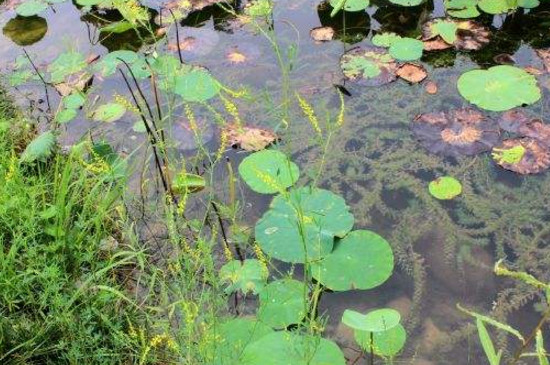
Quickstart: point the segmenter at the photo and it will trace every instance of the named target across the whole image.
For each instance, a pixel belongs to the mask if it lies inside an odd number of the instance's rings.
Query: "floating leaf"
[[[411,83],[419,83],[427,77],[427,73],[423,66],[411,63],[405,63],[397,70],[396,75],[405,80]]]
[[[223,131],[226,135],[228,139],[228,143],[235,148],[240,148],[246,151],[258,151],[264,149],[279,139],[275,133],[269,130],[252,127],[242,126],[235,124],[227,124],[223,129]]]
[[[115,22],[109,24],[100,28],[100,32],[113,33],[122,33],[134,28],[135,27],[131,22],[124,20],[123,21]]]
[[[370,0],[330,0],[330,5],[334,8],[330,15],[333,17],[342,9],[349,12],[356,12],[365,10],[370,4]]]
[[[52,131],[48,131],[41,134],[31,141],[23,152],[19,161],[28,163],[36,161],[44,161],[51,156],[56,145],[56,137]]]
[[[256,294],[262,291],[268,276],[268,271],[264,264],[258,260],[254,259],[247,259],[242,263],[237,260],[233,260],[224,265],[220,270],[220,279],[225,282],[229,282],[230,284],[225,291],[228,294],[241,290],[244,293],[252,293]]]
[[[219,332],[220,339],[215,353],[214,365],[240,364],[240,357],[244,348],[250,344],[273,332],[270,327],[260,322],[254,318],[234,318],[220,325]]]
[[[457,35],[458,27],[456,23],[451,20],[441,19],[437,19],[429,23],[429,26],[434,37],[439,35],[446,43],[453,44],[457,39]]]
[[[206,185],[205,179],[202,176],[194,174],[183,172],[179,172],[176,176],[172,184],[172,189],[174,193],[179,194],[192,193],[200,191],[204,189]]]
[[[41,40],[47,32],[48,28],[46,19],[37,16],[27,17],[21,17],[19,16],[9,20],[3,28],[3,34],[10,39],[16,44],[20,46],[29,46]]]
[[[239,365],[280,365],[284,364],[299,365],[345,365],[346,363],[343,353],[337,345],[333,342],[317,336],[304,336],[291,332],[283,331],[279,331],[267,335],[252,343],[244,349]]]
[[[372,40],[373,45],[381,47],[389,48],[394,41],[401,38],[400,36],[394,33],[388,32],[383,33],[377,34],[373,36],[371,42]]]
[[[206,69],[196,68],[182,75],[176,76],[175,81],[174,92],[182,97],[185,101],[192,102],[204,102],[216,96],[220,89],[220,85],[210,74]]]
[[[494,153],[497,157],[502,155],[502,151],[508,151],[512,150],[517,152],[521,151],[518,147],[523,147],[523,153],[522,157],[518,162],[510,163],[505,160],[500,158],[495,160],[499,165],[508,170],[521,174],[534,174],[542,172],[546,170],[550,167],[550,151],[548,146],[533,138],[524,137],[524,138],[509,139],[502,141],[501,145],[497,146],[493,149]]]
[[[139,60],[138,54],[132,51],[124,50],[120,50],[109,53],[98,62],[96,67],[103,76],[109,76],[115,73],[119,65],[124,61],[131,65]]]
[[[371,332],[355,330],[354,335],[356,341],[366,353],[371,352],[371,348],[376,355],[383,357],[393,357],[401,351],[405,344],[407,336],[406,329],[399,323],[398,325],[388,330],[380,332]],[[372,335],[372,348],[371,345],[371,333]]]
[[[305,283],[291,279],[282,279],[270,283],[263,288],[259,295],[260,305],[257,314],[260,321],[265,324],[277,329],[285,328],[292,324],[300,323],[307,313],[306,304],[307,289],[305,289]]]
[[[409,38],[398,38],[391,42],[389,49],[389,54],[397,60],[404,61],[411,61],[416,60],[421,58],[424,47],[423,42],[415,39]]]
[[[344,199],[326,190],[305,187],[291,190],[288,197],[279,195],[274,198],[269,209],[257,223],[255,229],[256,239],[264,252],[272,257],[286,262],[301,263],[317,260],[327,255],[332,251],[334,237],[343,237],[351,230],[354,220]],[[307,258],[304,249],[307,248]]]
[[[85,69],[87,65],[87,63],[83,55],[77,52],[67,52],[60,55],[48,66],[48,70],[51,75],[51,83],[59,83],[63,82],[66,77],[73,74],[77,73]]]
[[[340,61],[340,66],[345,77],[350,80],[362,83],[368,86],[380,86],[391,82],[396,79],[397,64],[393,58],[382,48],[374,47],[358,47],[350,50],[343,55]]]
[[[505,65],[501,65],[492,67],[486,70],[473,70],[462,74],[458,80],[458,90],[463,97],[472,103],[482,108],[493,111],[504,111],[519,106],[533,104],[541,98],[541,93],[535,77],[524,70],[513,66]]]
[[[508,12],[513,9],[517,8],[517,2],[513,1],[505,0],[479,0],[477,6],[483,11],[490,14],[503,14]]]
[[[452,16],[458,18],[474,18],[480,15],[477,5],[478,0],[446,0],[444,2],[447,13]]]
[[[507,149],[493,148],[492,153],[492,158],[499,164],[518,164],[523,158],[526,152],[525,148],[521,145],[517,145],[517,146]]]
[[[25,17],[35,16],[48,9],[48,5],[46,2],[38,0],[24,0],[21,4],[17,6],[15,10],[18,15]]]
[[[409,7],[413,6],[417,6],[421,4],[425,0],[390,0],[390,2],[397,5]]]
[[[336,291],[343,291],[357,289],[366,290],[380,285],[390,277],[394,267],[394,259],[392,249],[386,240],[374,232],[363,230],[359,230],[351,232],[338,242],[333,252],[318,262],[312,263],[312,271],[313,277],[329,289]]]
[[[110,103],[103,105],[98,108],[94,111],[92,116],[93,120],[97,121],[110,123],[118,120],[123,117],[126,112],[126,108],[122,105],[117,103]]]
[[[445,177],[440,177],[430,182],[429,187],[429,191],[431,195],[438,199],[443,200],[449,200],[461,194],[462,190],[462,186],[460,182],[456,179],[452,177],[448,176],[443,176]]]
[[[251,154],[242,161],[238,169],[241,176],[250,188],[256,192],[264,194],[271,194],[279,192],[291,186],[298,180],[299,174],[299,169],[297,165],[288,159],[286,155],[281,152],[273,150],[265,150]]]
[[[399,312],[393,309],[387,308],[370,311],[364,315],[353,310],[347,309],[344,312],[342,318],[342,323],[355,330],[371,332],[383,332],[393,328],[399,325],[401,317]]]
[[[62,124],[67,123],[72,120],[76,117],[78,113],[76,109],[72,109],[68,108],[69,109],[63,109],[56,114],[55,118],[56,122]]]

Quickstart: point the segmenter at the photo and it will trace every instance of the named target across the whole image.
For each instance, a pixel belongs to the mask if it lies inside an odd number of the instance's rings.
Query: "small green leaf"
[[[182,97],[185,101],[194,102],[204,102],[218,95],[220,89],[220,85],[210,74],[206,69],[195,69],[184,74],[175,77],[175,81],[174,92]]]
[[[78,113],[76,109],[63,109],[57,113],[55,117],[55,119],[58,123],[62,124],[67,123],[72,120],[76,117]]]
[[[271,194],[283,191],[294,184],[299,178],[299,167],[294,163],[283,153],[275,150],[263,150],[254,153],[246,157],[239,165],[238,170],[240,175],[250,188],[256,192],[263,194]]]
[[[461,194],[462,190],[462,186],[460,182],[454,178],[449,176],[444,176],[430,182],[429,187],[429,191],[431,195],[438,199],[443,200],[449,200]]]
[[[222,281],[230,283],[230,284],[225,291],[228,294],[241,290],[245,294],[250,293],[257,294],[263,290],[268,276],[268,271],[264,264],[258,260],[254,259],[247,259],[242,263],[237,260],[233,260],[224,265],[220,270],[219,276]]]
[[[99,108],[95,110],[92,116],[93,120],[97,121],[110,123],[118,120],[123,117],[126,112],[126,108],[122,105],[117,103],[109,103],[99,107]]]
[[[453,44],[457,39],[457,33],[458,27],[456,23],[452,21],[448,20],[442,20],[440,19],[431,24],[432,31],[434,35],[439,35],[445,42],[449,44]]]
[[[496,354],[493,343],[485,326],[483,322],[480,318],[476,318],[476,323],[478,331],[479,338],[485,353],[490,365],[499,365],[502,352],[500,351]]]
[[[30,142],[22,154],[20,158],[21,162],[25,162],[28,163],[36,161],[44,161],[51,156],[56,145],[56,137],[52,131],[48,131],[43,133]]]
[[[258,318],[261,322],[277,329],[287,328],[289,325],[299,323],[306,316],[306,296],[308,291],[303,282],[291,279],[282,279],[270,283],[263,288],[259,295],[260,305],[257,314]]]
[[[497,321],[489,317],[470,311],[457,304],[457,308],[461,311],[473,317],[498,328],[507,332],[513,335],[519,339],[524,344],[525,340],[519,331],[506,324]]]
[[[35,16],[48,9],[48,5],[46,2],[38,0],[25,0],[15,9],[16,13],[21,16],[26,17]]]
[[[51,83],[59,83],[64,81],[66,77],[81,71],[86,68],[87,64],[82,54],[75,52],[71,51],[71,52],[62,53],[48,66],[48,70],[51,75]]]
[[[399,323],[398,325],[388,330],[380,332],[373,332],[375,333],[364,331],[354,330],[354,336],[356,341],[365,352],[369,353],[371,350],[371,333],[372,335],[372,349],[375,354],[382,357],[387,357],[391,358],[397,355],[401,351],[405,344],[407,336],[406,329]]]
[[[500,164],[504,163],[511,164],[516,164],[520,162],[523,158],[525,154],[526,150],[522,145],[517,145],[517,146],[507,149],[493,148],[492,153],[492,157],[496,162]]]
[[[85,104],[86,100],[86,98],[84,94],[77,92],[75,92],[63,98],[62,101],[63,105],[68,109],[77,109],[81,107]]]
[[[390,32],[387,32],[383,33],[377,34],[373,36],[371,42],[376,46],[382,47],[389,48],[394,41],[401,38],[400,36],[394,33]]]
[[[371,311],[365,315],[355,311],[347,309],[344,312],[342,318],[342,323],[355,330],[371,332],[381,332],[386,331],[395,327],[399,324],[401,318],[400,313],[393,309],[385,308]]]
[[[394,58],[401,61],[411,61],[416,60],[421,58],[423,53],[424,45],[422,41],[410,38],[399,38],[392,41],[389,50],[390,55]]]
[[[192,193],[197,192],[205,188],[206,184],[205,180],[202,176],[189,173],[183,172],[176,175],[172,185],[172,190],[177,194]]]

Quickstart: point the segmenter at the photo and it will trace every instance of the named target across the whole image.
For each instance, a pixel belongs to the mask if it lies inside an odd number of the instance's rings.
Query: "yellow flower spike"
[[[299,105],[303,112],[306,116],[312,127],[316,133],[320,136],[322,136],[322,133],[317,117],[313,108],[305,99],[300,96],[300,94],[296,93],[296,97],[299,103]]]
[[[336,123],[337,126],[340,127],[344,124],[345,114],[345,102],[343,93],[340,91],[338,91],[339,96],[340,100],[340,108]]]
[[[242,126],[242,121],[241,121],[237,106],[230,100],[220,95],[220,97],[222,101],[227,112],[233,117],[234,121],[235,124],[240,127]]]
[[[115,92],[114,97],[114,101],[119,104],[123,106],[129,111],[130,111],[135,114],[140,114],[139,110],[136,106],[123,96]]]
[[[260,262],[262,266],[262,272],[263,270],[265,276],[269,275],[268,266],[268,262],[263,252],[259,246],[257,242],[254,242],[253,248],[256,256],[257,258]]]
[[[227,147],[228,141],[228,135],[224,130],[221,134],[220,143],[220,145],[217,152],[216,153],[216,160],[219,160],[223,155]]]

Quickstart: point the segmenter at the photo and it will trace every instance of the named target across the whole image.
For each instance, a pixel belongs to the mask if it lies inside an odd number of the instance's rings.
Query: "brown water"
[[[427,56],[422,61],[439,90],[436,95],[428,95],[422,85],[411,85],[401,80],[380,88],[366,88],[344,82],[339,67],[340,56],[350,47],[368,44],[374,32],[389,31],[417,37],[422,19],[443,15],[442,2],[429,2],[416,8],[398,8],[376,0],[367,12],[329,17],[330,7],[313,0],[277,0],[272,25],[283,53],[296,48],[297,54],[291,74],[291,89],[300,91],[320,112],[337,112],[340,102],[332,84],[342,85],[351,94],[346,99],[346,123],[333,139],[320,185],[343,195],[351,206],[356,219],[355,228],[372,229],[387,238],[395,249],[398,266],[393,278],[375,290],[324,294],[321,303],[321,313],[330,315],[326,331],[344,347],[351,364],[356,354],[350,333],[338,324],[342,311],[347,308],[363,311],[382,306],[393,306],[403,313],[409,337],[405,351],[396,363],[427,364],[485,364],[471,320],[456,310],[456,302],[486,313],[494,307],[494,314],[523,329],[532,328],[539,314],[534,307],[541,299],[524,287],[494,277],[491,265],[504,256],[519,268],[528,270],[543,280],[548,280],[549,235],[543,233],[549,219],[550,187],[548,175],[521,177],[497,168],[487,155],[454,160],[431,156],[410,135],[409,124],[413,117],[421,112],[442,111],[469,104],[456,93],[456,79],[465,70],[496,65],[495,56],[505,53],[511,55],[518,65],[542,67],[532,48],[550,47],[550,4],[542,5],[533,11],[512,16],[480,17],[484,24],[491,27],[493,41],[480,52],[465,53],[450,51]],[[255,102],[239,103],[243,119],[250,124],[279,129],[288,150],[304,172],[315,171],[322,154],[305,119],[292,119],[286,131],[281,123],[280,103],[282,86],[277,60],[268,40],[249,26],[236,26],[233,19],[215,6],[191,15],[180,25],[182,34],[191,34],[201,41],[201,46],[196,51],[183,53],[186,61],[208,67],[216,78],[234,89],[245,84],[255,95]],[[142,42],[131,32],[101,40],[96,24],[69,2],[56,5],[44,14],[48,29],[44,37],[25,47],[39,66],[45,66],[64,50],[75,49],[86,54],[101,54],[118,49],[150,51],[152,46]],[[92,123],[83,118],[69,125],[63,144],[71,144],[91,128],[94,134],[105,136],[122,150],[130,152],[146,140],[132,128],[136,120],[128,116],[113,124]],[[465,186],[464,198],[448,203],[435,201],[427,195],[427,182],[443,173],[459,177]],[[39,116],[45,107],[42,87],[35,85],[14,91],[18,104]],[[8,73],[15,58],[23,52],[21,48],[3,33],[0,37],[0,68]],[[347,43],[340,40],[317,44],[309,36],[310,28],[328,24],[340,30]],[[94,80],[95,92],[107,100],[115,93],[126,94],[121,78],[112,77],[105,80]],[[267,201],[245,189],[245,196],[249,204],[246,218],[251,225],[267,207]],[[544,99],[526,110],[534,116],[547,118],[549,80],[542,78]],[[255,56],[245,65],[232,65],[226,58],[227,51],[236,46]],[[174,133],[184,154],[190,154],[196,147],[188,130],[180,127]],[[210,122],[204,121],[205,141],[215,149],[218,133]],[[16,15],[3,4],[0,26],[4,27]],[[244,154],[230,153],[229,157],[236,166]],[[20,29],[30,29],[29,20],[18,18]],[[159,2],[149,1],[148,5],[154,14]],[[175,31],[167,36],[168,43],[175,43]],[[519,345],[510,341],[507,348],[512,351]]]

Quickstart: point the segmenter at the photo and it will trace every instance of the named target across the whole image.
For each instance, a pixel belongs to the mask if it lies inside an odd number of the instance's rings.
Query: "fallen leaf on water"
[[[537,55],[540,57],[544,65],[547,72],[550,72],[550,49],[537,49],[539,50],[535,50]]]
[[[437,93],[438,89],[437,84],[433,81],[428,81],[425,85],[425,89],[428,94],[432,94],[432,95]]]
[[[524,70],[530,74],[537,76],[543,74],[543,71],[535,67],[531,66],[527,66],[523,68],[525,69]]]
[[[279,139],[279,138],[274,132],[264,129],[253,127],[240,126],[235,124],[227,124],[223,129],[223,131],[227,136],[229,144],[236,148],[240,148],[246,151],[257,151],[262,150]]]
[[[401,78],[411,83],[417,83],[423,80],[427,77],[427,73],[423,66],[410,63],[406,63],[397,70],[396,74]]]
[[[335,33],[333,28],[329,27],[316,27],[318,28],[313,28],[310,32],[310,34],[311,38],[317,42],[325,42],[329,41],[333,39]]]

